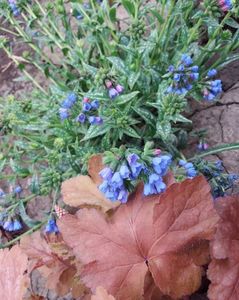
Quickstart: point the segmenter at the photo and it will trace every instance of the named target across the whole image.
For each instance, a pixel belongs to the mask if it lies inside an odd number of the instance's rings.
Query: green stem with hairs
[[[231,144],[226,144],[215,147],[212,148],[208,150],[189,159],[191,161],[201,158],[211,155],[219,153],[225,151],[239,150],[239,143],[233,143]]]

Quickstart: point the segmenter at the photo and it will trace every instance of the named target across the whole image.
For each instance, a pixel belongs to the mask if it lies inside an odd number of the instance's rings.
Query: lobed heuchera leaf
[[[172,184],[162,196],[144,197],[141,183],[134,193],[130,195],[128,203],[120,206],[112,216],[107,218],[103,213],[94,209],[83,209],[77,212],[77,216],[67,215],[57,222],[65,241],[72,249],[77,258],[85,265],[81,277],[84,283],[94,291],[98,286],[102,286],[118,300],[140,300],[144,294],[146,275],[150,272],[157,287],[165,294],[175,298],[190,294],[197,290],[200,285],[201,279],[202,265],[206,263],[208,258],[208,241],[212,237],[218,217],[214,209],[209,186],[203,177],[198,177],[191,180],[187,180],[181,183]],[[197,258],[199,249],[203,253]]]
[[[99,286],[99,287],[96,288],[96,292],[94,296],[93,294],[91,297],[91,300],[115,300],[115,298],[107,293],[107,292],[104,288]]]
[[[29,259],[29,266],[28,273],[37,268],[40,272],[46,279],[46,284],[48,289],[54,289],[60,297],[66,294],[71,291],[76,298],[84,294],[85,290],[85,286],[81,283],[79,279],[78,272],[81,268],[80,262],[76,262],[74,255],[72,253],[70,248],[64,243],[60,237],[52,238],[48,241],[41,236],[40,232],[36,232],[31,235],[26,236],[21,239],[21,248],[27,255]]]
[[[79,208],[92,206],[94,207],[98,207],[105,212],[109,210],[118,206],[120,202],[114,202],[114,203],[107,199],[105,197],[99,190],[97,186],[89,176],[78,176],[65,181],[62,185],[61,192],[63,196],[63,201],[68,205]]]
[[[80,208],[85,207],[93,207],[100,208],[104,213],[112,209],[117,207],[120,203],[119,201],[114,202],[114,203],[109,200],[99,191],[98,186],[102,181],[99,175],[99,171],[103,169],[102,154],[98,154],[93,156],[89,159],[88,166],[88,172],[90,176],[78,176],[70,179],[63,182],[61,190],[63,197],[63,201],[67,204],[71,206]]]
[[[24,274],[27,269],[28,261],[27,257],[22,251],[19,246],[13,246],[10,251],[9,249],[0,250],[0,299],[9,300],[22,300],[27,288],[27,280]]]
[[[216,207],[220,217],[220,219],[215,236],[211,243],[211,248],[210,246],[212,260],[209,266],[208,272],[208,276],[211,281],[208,294],[210,300],[239,300],[239,221],[239,196],[232,196],[218,199],[216,202]]]

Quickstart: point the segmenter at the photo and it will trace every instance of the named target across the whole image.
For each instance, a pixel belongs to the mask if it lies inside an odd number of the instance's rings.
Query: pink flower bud
[[[113,84],[112,85],[112,81],[107,80],[106,82],[105,80],[105,84],[106,88],[110,89],[111,88]]]
[[[157,156],[161,154],[161,149],[155,149],[154,151],[154,155]]]

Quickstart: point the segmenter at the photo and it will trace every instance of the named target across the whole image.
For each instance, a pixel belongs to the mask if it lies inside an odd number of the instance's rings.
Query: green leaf
[[[192,123],[192,121],[179,114],[175,115],[177,116],[172,117],[172,120],[175,122],[191,123]]]
[[[132,72],[128,78],[128,83],[131,90],[132,90],[135,84],[139,78],[140,76],[140,72],[136,73],[137,72],[133,72],[133,74]]]
[[[109,100],[109,98],[105,93],[93,92],[87,92],[89,93],[85,93],[84,96],[90,98],[90,99],[105,100]]]
[[[124,7],[127,11],[128,13],[134,17],[135,17],[135,10],[134,1],[124,0],[122,0],[122,3]]]
[[[164,23],[164,19],[163,18],[156,10],[150,9],[150,11],[157,19],[160,24],[163,24]]]
[[[109,15],[111,22],[115,23],[117,21],[116,14],[116,8],[114,7],[112,7],[109,12]]]
[[[22,200],[20,200],[18,208],[19,209],[19,213],[23,221],[27,226],[31,228],[32,227],[36,225],[41,223],[40,221],[34,220],[28,216],[28,214],[26,212],[25,207]]]
[[[117,105],[121,105],[126,103],[133,99],[139,92],[140,91],[136,91],[128,94],[125,94],[121,95],[115,99],[115,100],[117,104]]]
[[[133,107],[133,110],[141,117],[145,120],[146,124],[150,124],[153,127],[155,127],[155,116],[148,110],[143,108],[137,107],[139,108]]]
[[[168,122],[163,122],[165,123],[159,122],[158,122],[156,126],[157,131],[156,136],[160,136],[162,139],[162,140],[166,141],[171,133],[171,124]]]
[[[30,173],[28,169],[27,168],[23,168],[18,165],[13,159],[10,159],[10,166],[13,172],[17,174],[16,175],[20,176],[20,177],[24,178],[30,175]]]
[[[0,162],[0,172],[2,172],[4,168],[6,163],[6,159],[2,160]]]
[[[128,136],[135,138],[139,138],[140,140],[141,137],[139,135],[136,131],[136,129],[135,131],[132,127],[128,127],[130,128],[127,128],[127,130],[123,130],[123,133]]]
[[[239,59],[239,54],[233,54],[235,55],[230,55],[221,63],[217,65],[217,69],[218,68],[222,69],[223,68],[230,63]]]
[[[98,69],[94,67],[83,62],[83,66],[86,71],[92,75],[95,76],[98,70]]]
[[[115,69],[125,75],[127,74],[127,69],[123,61],[123,59],[122,61],[119,57],[115,57],[111,56],[113,57],[107,57],[107,58],[112,64]]]
[[[104,125],[98,125],[100,126],[95,125],[91,125],[88,130],[85,136],[81,141],[86,141],[97,137],[103,135],[107,132],[110,131],[110,127],[106,124],[102,124]]]
[[[239,23],[232,18],[230,18],[226,20],[225,23],[226,24],[231,27],[237,29],[239,29]]]

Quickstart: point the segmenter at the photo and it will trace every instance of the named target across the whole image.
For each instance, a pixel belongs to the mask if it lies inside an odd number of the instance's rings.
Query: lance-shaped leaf
[[[145,279],[147,272],[151,273],[155,283],[163,293],[175,298],[193,293],[200,286],[201,276],[201,266],[207,261],[208,253],[207,240],[211,239],[218,217],[214,209],[209,186],[202,176],[195,179],[173,184],[160,196],[143,197],[142,185],[138,186],[136,192],[130,195],[128,203],[120,206],[112,216],[106,219],[104,214],[94,209],[85,209],[78,211],[76,216],[66,215],[57,223],[67,244],[72,247],[75,255],[84,265],[84,269],[81,275],[83,282],[94,291],[97,286],[102,286],[118,300],[140,300],[144,292]],[[197,255],[199,250],[203,253],[199,256]]]
[[[0,250],[0,299],[9,300],[22,300],[27,288],[27,283],[26,278],[24,274],[27,269],[28,261],[27,257],[22,251],[19,246],[15,246],[10,250],[6,249],[4,250]]]
[[[237,195],[232,197],[226,197],[217,200],[216,205],[217,210],[220,216],[220,219],[215,236],[211,243],[211,254],[212,260],[209,266],[208,272],[208,276],[211,281],[208,294],[210,300],[239,300],[239,221],[239,198]]]

